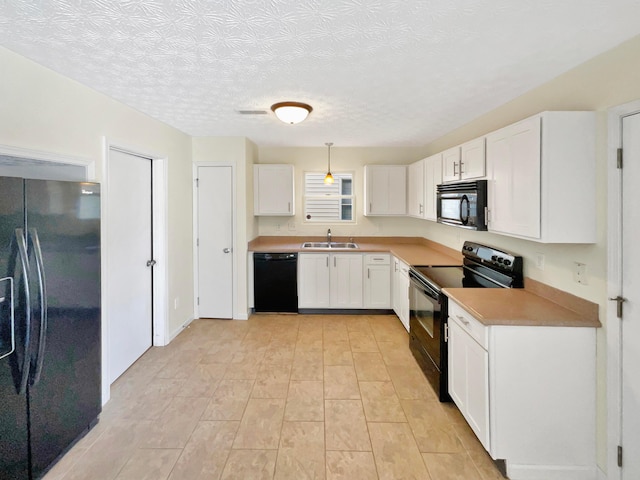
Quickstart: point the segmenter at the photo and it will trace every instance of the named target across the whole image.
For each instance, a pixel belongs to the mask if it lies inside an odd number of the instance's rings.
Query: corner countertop
[[[525,289],[448,288],[443,290],[444,294],[456,302],[484,325],[550,326],[581,327],[602,327],[598,317],[598,305],[586,300],[525,277]],[[460,252],[437,243],[420,237],[354,237],[353,241],[358,244],[359,249],[332,249],[330,253],[362,253],[381,252],[390,253],[409,265],[461,265],[462,257]],[[327,253],[327,249],[301,248],[303,242],[327,241],[325,237],[313,237],[291,236],[271,237],[263,236],[252,240],[247,247],[250,252],[276,253],[290,252]],[[333,241],[342,242],[350,241],[349,237],[333,237]]]

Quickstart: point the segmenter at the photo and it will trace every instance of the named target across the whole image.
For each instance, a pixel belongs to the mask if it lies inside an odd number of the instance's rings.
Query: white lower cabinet
[[[391,308],[391,279],[390,254],[364,254],[364,308],[375,309],[387,309]]]
[[[363,308],[363,260],[361,254],[343,253],[301,253],[298,257],[298,308]]]
[[[401,260],[393,256],[393,282],[392,289],[393,301],[392,303],[394,311],[408,332],[410,328],[409,323],[410,308],[409,303],[409,290],[410,286],[409,273],[409,266]]]
[[[598,479],[595,455],[596,447],[596,329],[588,327],[484,325],[468,313],[459,304],[449,300],[449,393],[474,432],[494,460],[503,460],[510,480],[576,479],[593,480]]]

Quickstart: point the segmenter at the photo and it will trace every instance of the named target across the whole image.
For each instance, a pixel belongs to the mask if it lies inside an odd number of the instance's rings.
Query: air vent
[[[237,114],[238,113],[242,115],[264,115],[268,114],[268,111],[264,110],[237,110]]]

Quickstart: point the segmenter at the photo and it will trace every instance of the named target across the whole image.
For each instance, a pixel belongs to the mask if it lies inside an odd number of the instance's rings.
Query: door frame
[[[170,341],[167,336],[168,328],[168,257],[167,253],[168,239],[168,206],[167,202],[168,158],[164,155],[133,146],[104,137],[103,160],[103,174],[101,192],[102,199],[101,206],[102,219],[107,219],[109,187],[108,181],[110,149],[128,154],[150,159],[153,166],[152,183],[153,181],[152,198],[153,217],[152,221],[154,258],[157,262],[153,269],[153,331],[152,346],[164,346]],[[107,322],[109,307],[106,302],[102,302],[102,387],[103,405],[110,399],[110,385],[108,372],[109,358],[109,332]],[[101,264],[102,272],[102,298],[107,299],[107,260],[109,256],[109,246],[103,243]],[[103,221],[101,225],[101,237],[106,239],[109,226]]]
[[[50,152],[28,149],[19,147],[0,144],[0,155],[3,155],[28,159],[32,159],[44,161],[52,163],[58,163],[77,166],[84,167],[85,171],[85,180],[91,182],[96,182],[96,162],[91,159]]]
[[[617,168],[617,149],[622,146],[622,118],[640,112],[640,100],[609,108],[608,113],[607,167],[608,175],[608,200],[607,253],[607,298],[614,298],[621,294],[622,290],[622,225],[622,170]],[[617,448],[621,441],[622,389],[621,369],[622,361],[620,346],[621,338],[621,320],[617,318],[615,302],[608,301],[606,306],[607,322],[606,332],[607,344],[607,453],[607,475],[609,479],[620,479],[622,472],[617,463]]]
[[[192,167],[193,183],[193,249],[194,253],[193,258],[194,263],[193,267],[194,291],[193,305],[194,311],[194,318],[200,318],[198,301],[199,289],[199,265],[198,244],[197,246],[199,228],[198,219],[199,206],[198,201],[198,190],[196,187],[199,167],[231,167],[232,197],[232,272],[233,277],[232,282],[232,319],[236,319],[237,311],[237,301],[238,289],[236,285],[236,280],[238,277],[237,267],[238,263],[238,249],[236,244],[237,234],[236,197],[236,167],[234,163],[230,162],[194,162]]]

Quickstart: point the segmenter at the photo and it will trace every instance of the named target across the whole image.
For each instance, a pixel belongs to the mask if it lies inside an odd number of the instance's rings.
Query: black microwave
[[[487,205],[487,180],[476,180],[478,181],[452,183],[448,184],[441,184],[437,186],[437,222],[475,230],[487,230],[485,214]]]

